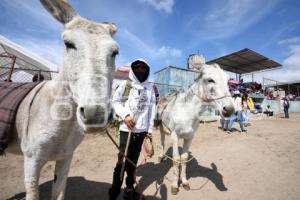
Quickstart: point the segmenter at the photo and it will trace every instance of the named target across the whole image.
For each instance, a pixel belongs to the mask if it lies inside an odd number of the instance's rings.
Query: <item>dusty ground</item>
[[[285,119],[278,116],[273,118],[254,120],[252,126],[248,127],[248,134],[242,134],[237,131],[230,135],[217,129],[218,123],[202,124],[193,142],[191,153],[196,159],[189,163],[187,175],[191,185],[191,191],[186,191],[181,187],[177,196],[170,195],[171,161],[167,160],[161,163],[157,163],[157,154],[146,165],[137,172],[144,190],[147,199],[157,200],[162,199],[180,200],[185,199],[218,199],[238,200],[243,199],[263,200],[286,199],[293,200],[300,199],[300,114],[291,114],[291,119]],[[108,138],[100,135],[88,135],[76,151],[69,175],[66,199],[70,200],[83,199],[91,200],[96,199],[108,199],[107,191],[110,186],[117,151]],[[0,199],[24,199],[22,157],[9,154],[4,158],[0,158]],[[41,199],[50,199],[51,183],[53,168],[53,162],[43,168],[40,181],[40,193]],[[156,146],[159,141],[158,134],[154,134]],[[237,122],[234,126],[238,129]]]

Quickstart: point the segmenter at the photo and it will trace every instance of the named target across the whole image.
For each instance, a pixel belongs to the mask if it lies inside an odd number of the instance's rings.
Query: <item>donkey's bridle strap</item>
[[[190,92],[201,100],[205,102],[210,102],[218,100],[229,97],[232,97],[229,95],[225,95],[220,97],[214,98],[208,98],[210,99],[201,97],[194,92],[192,88],[190,91],[192,91]]]

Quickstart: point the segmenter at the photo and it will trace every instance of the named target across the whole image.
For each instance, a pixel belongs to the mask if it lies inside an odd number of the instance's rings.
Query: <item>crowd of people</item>
[[[235,108],[235,112],[227,119],[221,116],[220,123],[220,129],[221,129],[228,132],[226,133],[232,133],[232,127],[234,123],[234,122],[238,122],[240,127],[240,132],[243,133],[247,133],[247,129],[244,127],[250,126],[251,124],[250,120],[251,122],[252,115],[257,113],[257,109],[255,104],[252,98],[247,95],[249,94],[245,93],[241,94],[240,90],[235,90],[231,92],[234,103]],[[289,118],[289,109],[290,105],[288,96],[287,96],[280,98],[280,102],[281,108],[284,112],[284,116],[285,118]],[[262,108],[262,113],[266,115],[267,117],[271,117],[274,115],[274,111],[272,110],[270,105],[268,105],[264,108]]]
[[[255,109],[253,100],[249,97],[247,93],[244,93],[242,96],[239,90],[236,90],[232,92],[233,102],[234,100],[235,111],[227,120],[223,117],[222,116],[220,120],[221,126],[220,128],[228,133],[232,133],[232,127],[234,122],[237,121],[239,124],[241,133],[246,133],[247,131],[245,127],[251,125],[250,121],[252,114],[253,113]]]
[[[235,80],[231,78],[230,80],[229,78],[228,84],[230,92],[236,91],[237,90],[244,94],[249,93],[259,94],[263,94],[262,85],[260,83],[254,82],[249,82],[245,83],[242,78],[238,81]]]

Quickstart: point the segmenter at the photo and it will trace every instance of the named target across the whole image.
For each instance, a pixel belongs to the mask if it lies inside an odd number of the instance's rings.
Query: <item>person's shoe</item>
[[[245,133],[247,133],[247,131],[248,130],[244,129],[240,132]]]
[[[126,188],[124,191],[123,198],[125,200],[145,200],[144,196],[141,194],[135,191],[135,189],[130,189]]]
[[[119,195],[120,192],[116,192],[113,188],[110,188],[109,191],[109,200],[116,200]]]
[[[227,130],[227,133],[230,134],[232,133],[232,130]]]

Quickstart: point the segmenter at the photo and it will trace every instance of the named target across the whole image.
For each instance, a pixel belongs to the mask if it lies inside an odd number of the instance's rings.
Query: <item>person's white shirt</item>
[[[141,83],[136,77],[130,68],[129,76],[131,83],[132,87],[129,93],[128,99],[125,103],[122,101],[123,95],[126,85],[126,81],[123,81],[118,87],[113,95],[112,104],[116,114],[121,117],[122,121],[119,127],[120,131],[124,131],[128,132],[129,130],[127,126],[124,122],[124,119],[129,115],[134,118],[135,124],[134,128],[131,131],[135,133],[144,132],[152,133],[153,131],[155,113],[156,109],[155,104],[155,96],[154,91],[152,85],[148,81],[148,76],[147,80]]]
[[[235,97],[233,97],[234,103],[235,111],[242,111],[242,106],[241,97],[237,96]]]

